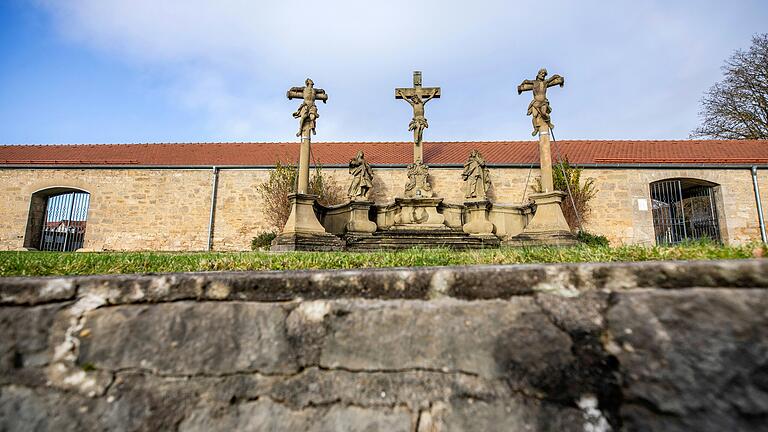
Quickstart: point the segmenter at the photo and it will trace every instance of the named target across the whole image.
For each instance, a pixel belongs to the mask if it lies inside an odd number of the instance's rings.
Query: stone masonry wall
[[[94,250],[206,250],[212,174],[210,169],[188,170],[132,169],[110,170],[38,169],[0,170],[0,188],[7,198],[0,201],[0,249],[14,249],[22,247],[32,193],[53,186],[77,187],[91,192],[85,247]],[[726,241],[732,243],[759,241],[760,237],[750,171],[746,169],[731,170],[695,169],[593,169],[584,169],[583,178],[592,177],[599,192],[592,202],[593,212],[585,226],[589,231],[605,235],[615,244],[655,244],[651,211],[639,211],[637,199],[646,199],[650,207],[650,182],[679,177],[702,179],[719,184]],[[268,170],[225,169],[220,171],[213,240],[214,250],[249,250],[251,237],[270,229],[261,212],[262,201],[255,187],[267,178]],[[538,175],[537,169],[518,168],[492,168],[491,173],[492,185],[490,196],[497,203],[520,204]],[[375,168],[373,199],[380,203],[389,202],[402,193],[406,179],[403,168]],[[430,172],[434,190],[449,203],[463,203],[460,170],[455,168],[432,168]],[[768,219],[768,169],[758,173],[765,213]],[[348,183],[348,170],[325,168],[344,191]]]
[[[388,431],[421,432],[474,431],[768,431],[768,259],[743,261],[462,267],[336,271],[102,276],[71,278],[0,278],[0,431]]]

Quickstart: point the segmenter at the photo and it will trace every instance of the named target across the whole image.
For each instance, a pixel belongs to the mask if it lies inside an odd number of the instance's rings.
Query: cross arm
[[[395,88],[395,99],[406,99],[412,96],[417,94],[421,97],[426,97],[431,96],[434,98],[440,98],[441,94],[441,87],[420,87],[416,88]]]
[[[526,91],[530,91],[533,90],[534,82],[531,80],[525,80],[517,87],[518,93],[518,94],[522,94],[522,92]]]
[[[323,103],[326,103],[328,99],[328,96],[325,90],[316,88],[315,91],[315,99],[323,101]]]
[[[551,87],[556,85],[560,85],[562,87],[564,84],[564,78],[561,76],[556,74],[547,80],[547,87]]]
[[[303,98],[303,87],[291,87],[287,92],[287,98],[290,99]]]

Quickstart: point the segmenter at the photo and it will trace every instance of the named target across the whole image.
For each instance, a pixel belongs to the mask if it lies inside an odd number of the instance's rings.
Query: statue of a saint
[[[487,191],[491,184],[488,170],[486,166],[486,162],[480,153],[476,150],[472,150],[468,159],[464,164],[464,170],[461,176],[465,182],[465,198],[469,199],[474,198],[485,199]]]
[[[413,108],[413,118],[409,125],[409,131],[413,131],[414,135],[414,141],[415,145],[420,146],[423,138],[423,130],[428,127],[428,123],[425,117],[425,112],[424,108],[425,104],[435,97],[440,90],[436,87],[426,99],[422,99],[418,92],[414,92],[412,95],[408,96],[405,95],[402,90],[398,89],[396,95],[407,101]]]
[[[547,69],[541,68],[538,73],[535,80],[524,80],[518,87],[518,94],[522,94],[523,91],[533,91],[533,99],[529,105],[527,115],[532,115],[533,130],[532,135],[534,136],[541,131],[542,127],[554,128],[550,118],[551,108],[546,95],[547,88],[557,85],[564,86],[564,78],[556,74],[546,80],[547,73]]]
[[[414,197],[425,198],[432,197],[433,194],[431,186],[428,181],[428,166],[419,159],[412,164],[408,165],[407,170],[408,182],[405,188],[405,197]]]
[[[315,100],[320,100],[326,104],[328,97],[324,89],[315,88],[312,80],[307,78],[305,82],[305,87],[292,87],[287,93],[288,99],[302,98],[303,102],[293,114],[293,117],[299,119],[299,130],[296,137],[309,137],[310,133],[315,134],[316,120],[319,116]]]
[[[356,200],[369,201],[369,194],[373,186],[373,174],[370,166],[364,157],[364,153],[362,151],[358,151],[355,158],[349,161],[349,172],[352,176],[352,180],[348,190],[348,195],[351,200]]]

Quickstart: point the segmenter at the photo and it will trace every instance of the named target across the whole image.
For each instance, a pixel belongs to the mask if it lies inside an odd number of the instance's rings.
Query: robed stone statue
[[[358,151],[355,158],[350,160],[349,165],[349,172],[352,176],[352,180],[348,190],[348,195],[351,200],[356,201],[369,201],[369,195],[373,185],[373,175],[371,167],[365,159],[363,151]]]
[[[542,127],[554,128],[550,118],[551,108],[548,100],[546,96],[547,88],[557,85],[564,86],[564,78],[556,74],[546,80],[547,73],[547,69],[541,68],[538,73],[535,80],[525,80],[517,87],[519,95],[526,91],[533,91],[533,99],[529,105],[527,115],[532,115],[533,133],[534,136],[541,131]]]
[[[488,170],[486,166],[486,162],[480,153],[476,150],[472,150],[468,159],[464,164],[464,169],[462,175],[464,182],[465,198],[470,199],[485,199],[487,196],[487,192],[491,184]]]

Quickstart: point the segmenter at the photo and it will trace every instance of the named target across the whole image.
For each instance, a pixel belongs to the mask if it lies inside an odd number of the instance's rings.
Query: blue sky
[[[551,0],[541,12],[539,3],[502,0],[392,0],[384,2],[353,1],[155,0],[0,0],[0,144],[17,144],[242,141],[293,141],[297,125],[291,114],[299,103],[285,99],[285,91],[310,77],[331,95],[328,105],[320,104],[317,141],[407,141],[410,106],[394,99],[393,88],[410,85],[412,70],[423,70],[424,86],[441,85],[443,97],[426,105],[430,127],[425,133],[425,140],[531,140],[530,119],[524,115],[531,95],[518,96],[515,87],[523,79],[532,78],[541,66],[566,77],[566,87],[549,90],[558,139],[683,139],[697,126],[700,95],[721,77],[720,65],[736,48],[748,49],[752,34],[768,31],[768,4],[765,0],[599,1]]]

